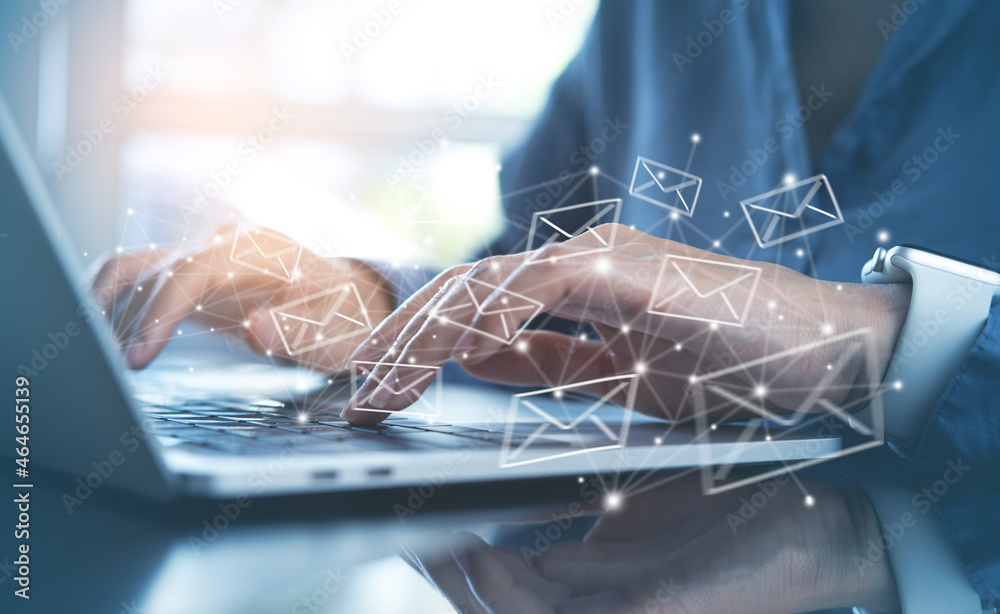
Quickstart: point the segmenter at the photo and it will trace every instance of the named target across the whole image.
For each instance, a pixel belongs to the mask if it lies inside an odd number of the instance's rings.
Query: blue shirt
[[[621,221],[646,232],[731,256],[778,263],[820,279],[858,282],[861,266],[881,244],[878,232],[887,231],[892,243],[914,243],[1000,269],[1000,7],[1000,2],[965,0],[922,4],[893,30],[854,107],[814,160],[810,157],[803,125],[813,108],[836,94],[819,82],[803,89],[811,93],[801,100],[790,51],[788,2],[703,1],[696,3],[669,3],[635,0],[602,5],[581,50],[555,84],[549,100],[525,143],[505,161],[501,173],[507,227],[488,253],[506,253],[525,249],[530,217],[537,210],[607,198],[622,197]],[[928,425],[914,440],[890,445],[895,454],[873,451],[864,465],[845,465],[841,475],[870,473],[873,462],[894,466],[884,471],[913,485],[915,508],[933,504],[983,599],[1000,595],[1000,308],[995,303],[985,332],[937,406]],[[765,249],[758,246],[738,202],[778,187],[788,173],[803,179],[818,173],[827,174],[846,223]],[[663,209],[630,196],[628,188],[639,155],[704,178],[693,216],[671,219]],[[941,495],[932,487],[956,463],[969,469]],[[583,223],[592,210],[566,216],[565,224]],[[693,149],[692,133],[701,138]]]

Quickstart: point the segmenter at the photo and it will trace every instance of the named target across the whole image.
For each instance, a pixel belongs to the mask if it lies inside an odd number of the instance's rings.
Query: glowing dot
[[[198,311],[202,311],[202,304],[201,306],[200,304],[196,306],[196,310]]]
[[[182,335],[183,333],[183,331],[179,329],[177,331],[177,335]]]
[[[779,321],[783,320],[784,318],[783,314],[778,316]]]
[[[713,330],[717,330],[718,328],[718,323],[716,322],[711,322],[710,325],[710,329]]]
[[[771,436],[769,435],[768,434],[765,438],[766,441],[771,441]]]
[[[723,214],[724,217],[727,218],[730,216],[730,212],[729,211],[725,211]]]
[[[243,325],[245,328],[249,328],[250,326],[250,322],[249,320],[245,320],[243,323]]]
[[[129,215],[133,215],[134,214],[134,210],[130,208],[127,210],[127,214]]]
[[[675,212],[671,212],[670,217],[671,220],[678,220],[679,218],[679,213]]]
[[[803,257],[804,255],[804,250],[800,248],[795,251],[797,257]]]
[[[661,437],[658,437],[654,438],[654,442],[657,446],[658,445],[662,444],[663,440]]]
[[[795,174],[791,173],[786,173],[783,178],[783,183],[788,184],[794,183],[796,181],[796,177]]]
[[[264,269],[263,271],[265,274],[269,274],[269,270],[268,269]]]
[[[219,242],[221,241],[221,237],[219,235],[215,235],[214,234],[213,239],[215,242]]]
[[[759,385],[754,388],[754,394],[759,397],[763,397],[765,396],[767,392],[766,388],[762,385]]]
[[[303,413],[299,413],[297,416],[298,421],[303,422],[307,420],[308,416],[307,414]]]
[[[691,375],[689,378],[689,383],[692,384],[696,384],[698,380],[696,375]]]
[[[87,252],[83,252],[83,256],[85,257],[89,254]]]
[[[636,363],[635,367],[635,371],[640,374],[642,374],[646,372],[647,368],[645,364],[643,363]]]
[[[149,247],[151,248],[149,249],[156,249],[156,244],[154,243],[150,243]]]
[[[553,394],[554,398],[560,399],[564,396],[562,390],[556,390]]]
[[[768,301],[767,305],[769,309],[775,309],[777,305],[776,302],[777,301],[770,300],[772,301]]]
[[[691,138],[692,143],[699,143],[701,139],[700,134],[698,133],[692,133]]]
[[[142,286],[138,286],[137,289],[137,291],[141,292],[143,289],[143,287]]]
[[[213,326],[211,329],[210,327],[210,332],[214,332],[215,330],[215,329]]]
[[[596,263],[597,269],[602,272],[607,272],[610,268],[610,261],[606,258],[599,258]]]
[[[185,260],[188,262],[193,262],[193,261],[192,257],[189,257]]]
[[[842,291],[843,290],[843,286],[839,284],[836,287],[836,288],[838,291]]]
[[[877,240],[882,243],[884,243],[888,241],[890,237],[889,232],[882,230],[877,233]]]
[[[332,379],[327,379],[329,380],[326,380],[327,385],[331,385],[332,383]]]
[[[593,167],[590,167],[590,173],[593,175],[595,175],[599,173],[599,167],[595,166],[591,166]]]
[[[432,339],[437,339],[437,335],[435,334],[433,334],[432,337]]]
[[[154,319],[156,320],[153,322],[158,323],[161,321],[159,319]]]
[[[523,341],[519,341],[516,346],[518,351],[522,352],[526,352],[528,350],[528,346],[527,342]]]
[[[815,500],[814,499],[811,495],[807,495],[805,498],[805,504],[807,507],[811,507],[815,504]]]
[[[588,339],[587,335],[585,333],[581,333],[578,337],[580,341],[587,341]]]
[[[662,179],[665,178],[665,173],[661,171],[661,172],[658,173],[658,178]]]
[[[467,358],[469,357],[468,353],[463,353],[461,357],[462,357],[463,360],[469,359]]]
[[[271,350],[267,350],[266,353],[267,356],[271,356],[272,355],[272,351]]]
[[[614,510],[619,508],[622,504],[622,496],[617,493],[609,493],[606,498],[606,505],[608,509]]]
[[[193,372],[194,371],[194,367],[189,367],[189,372]]]
[[[410,364],[414,364],[415,362],[415,358],[411,357],[406,361]]]
[[[498,270],[500,267],[499,263],[494,261],[494,262],[491,263],[491,269],[496,270]]]
[[[509,303],[509,299],[507,297],[503,297],[502,299],[501,297],[501,302],[506,305],[507,304]]]
[[[315,336],[315,340],[319,341],[323,339],[323,337],[321,333],[317,333]]]
[[[681,343],[676,343],[674,347],[674,348],[676,351],[680,351],[684,348],[683,347]]]
[[[893,383],[893,388],[897,390],[901,390],[903,388],[903,384],[902,381],[898,380],[894,382]]]
[[[714,424],[714,423],[710,425],[710,429],[713,431],[717,430],[717,424]]]
[[[833,367],[832,364],[828,364],[826,368],[827,368],[828,371],[832,370]]]
[[[717,241],[713,241],[713,246],[717,248],[721,245],[720,241],[716,240]]]
[[[583,476],[579,476],[581,477],[578,477],[577,481],[582,484],[585,481]]]
[[[168,271],[167,274],[168,277],[173,277],[174,273],[172,270],[170,271]]]
[[[823,333],[823,334],[828,335],[832,334],[834,331],[834,329],[832,325],[827,323],[823,325],[821,329]]]

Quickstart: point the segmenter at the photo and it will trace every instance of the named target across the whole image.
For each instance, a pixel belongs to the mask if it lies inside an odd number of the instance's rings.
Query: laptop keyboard
[[[426,422],[408,417],[404,414],[390,416],[382,424],[366,426],[352,426],[338,416],[338,410],[314,411],[300,417],[297,411],[278,402],[267,400],[249,402],[244,400],[212,401],[192,401],[143,403],[143,411],[149,419],[147,428],[166,447],[176,446],[232,454],[274,454],[290,446],[301,452],[327,453],[377,450],[386,451],[500,447],[504,437],[503,432],[473,426]],[[525,441],[525,436],[515,435],[510,444],[519,445]]]

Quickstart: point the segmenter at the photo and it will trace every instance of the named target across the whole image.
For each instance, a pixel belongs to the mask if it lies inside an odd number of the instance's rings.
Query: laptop
[[[6,103],[0,99],[0,185],[4,202],[0,219],[0,268],[2,348],[0,366],[8,395],[18,395],[17,409],[31,418],[19,432],[24,446],[5,446],[2,454],[15,456],[25,471],[18,480],[30,483],[32,468],[42,467],[76,476],[76,488],[64,502],[82,501],[105,485],[154,498],[195,497],[226,499],[418,486],[424,484],[502,481],[560,476],[647,474],[662,470],[687,470],[717,464],[765,463],[780,468],[789,462],[834,457],[842,447],[840,436],[765,430],[719,427],[708,438],[694,428],[649,418],[573,393],[573,388],[525,393],[437,380],[424,396],[424,403],[393,415],[378,426],[354,427],[339,418],[340,409],[350,394],[351,380],[258,361],[234,361],[231,353],[166,354],[140,373],[129,373],[112,339],[110,326],[90,295],[32,153],[20,137]]]

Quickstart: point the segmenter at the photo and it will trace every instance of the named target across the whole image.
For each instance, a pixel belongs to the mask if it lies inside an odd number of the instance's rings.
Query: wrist
[[[888,614],[899,612],[901,607],[896,583],[888,556],[880,550],[882,556],[876,557],[871,556],[872,544],[878,544],[883,534],[874,506],[862,487],[844,485],[837,487],[841,495],[843,507],[831,536],[834,555],[819,563],[820,569],[819,577],[825,577],[828,581],[815,583],[815,591],[803,606],[808,610],[821,606],[827,608],[840,608],[857,607]]]

